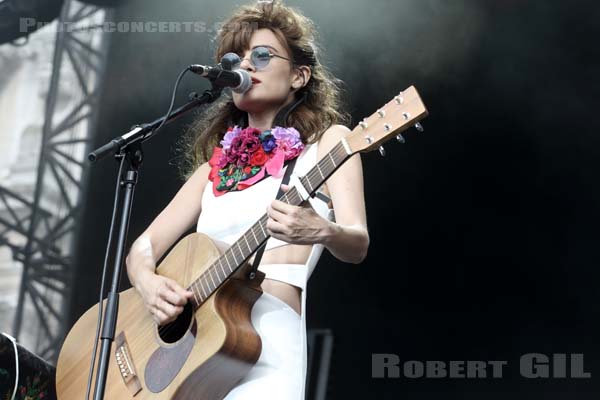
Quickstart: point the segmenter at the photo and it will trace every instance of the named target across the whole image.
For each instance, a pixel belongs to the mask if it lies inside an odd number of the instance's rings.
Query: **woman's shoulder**
[[[195,185],[199,185],[203,188],[208,180],[209,174],[211,167],[208,162],[204,162],[196,168],[196,169],[191,175],[187,177],[186,182],[193,181]]]
[[[327,129],[321,136],[317,142],[319,157],[326,154],[341,140],[348,135],[351,131],[347,126],[339,124],[334,124]]]

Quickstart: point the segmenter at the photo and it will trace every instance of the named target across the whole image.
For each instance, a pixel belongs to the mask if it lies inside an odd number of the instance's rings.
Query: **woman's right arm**
[[[153,318],[160,325],[172,321],[181,313],[185,304],[192,296],[192,292],[186,290],[173,280],[159,275],[155,273],[156,263],[181,235],[187,231],[197,220],[201,211],[201,200],[204,189],[208,181],[209,165],[205,163],[199,167],[181,188],[169,204],[154,220],[151,224],[135,241],[132,245],[126,260],[128,277],[131,282],[143,299]]]

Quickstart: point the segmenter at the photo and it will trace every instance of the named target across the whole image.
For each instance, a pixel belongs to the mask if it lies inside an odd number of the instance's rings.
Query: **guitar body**
[[[194,311],[190,304],[175,323],[169,326],[170,332],[161,334],[139,295],[134,288],[121,292],[115,338],[111,348],[105,394],[107,399],[156,399],[222,399],[248,372],[257,360],[261,352],[261,341],[251,322],[251,308],[262,293],[260,284],[265,275],[261,273],[251,281],[244,279],[244,273],[248,266],[243,266]],[[84,313],[70,331],[63,345],[57,364],[57,395],[60,400],[84,399],[94,340],[98,310],[96,305]],[[184,287],[188,287],[221,253],[219,247],[204,234],[193,233],[180,241],[167,256],[156,271],[160,274],[175,280]]]

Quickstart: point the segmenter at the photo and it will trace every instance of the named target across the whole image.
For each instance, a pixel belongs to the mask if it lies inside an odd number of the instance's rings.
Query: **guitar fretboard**
[[[266,213],[250,227],[247,231],[207,268],[205,272],[187,288],[195,294],[192,303],[196,309],[247,260],[269,237],[266,228],[268,217]],[[350,157],[341,141],[336,145],[304,176],[298,179],[310,195],[314,194],[318,189],[338,167]],[[302,204],[302,198],[296,187],[291,187],[279,200],[292,205],[298,205]]]

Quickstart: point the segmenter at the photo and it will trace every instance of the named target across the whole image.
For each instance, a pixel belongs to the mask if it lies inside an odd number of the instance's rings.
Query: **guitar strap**
[[[280,110],[276,116],[274,121],[274,125],[286,126],[287,124],[288,118],[291,112],[307,99],[308,92],[304,92],[301,98],[296,101],[296,102],[289,105]],[[251,270],[248,275],[249,279],[254,279],[263,254],[264,253],[267,241],[257,250]],[[288,184],[298,156],[289,162],[284,176],[281,183],[284,184]],[[284,193],[280,186],[275,199],[280,199]]]
[[[257,251],[255,256],[251,270],[249,274],[249,279],[254,279],[257,270],[261,259],[266,247],[267,240]],[[281,184],[288,184],[290,178],[298,157],[297,157],[289,161],[285,173],[282,179]],[[280,199],[284,194],[283,190],[280,185],[275,199]]]

